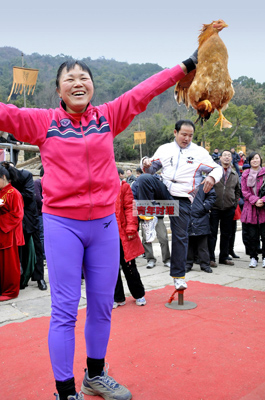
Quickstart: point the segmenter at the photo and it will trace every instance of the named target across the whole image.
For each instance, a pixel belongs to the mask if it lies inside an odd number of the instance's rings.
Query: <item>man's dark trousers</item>
[[[235,207],[233,207],[223,210],[221,210],[212,208],[210,216],[210,225],[211,233],[208,240],[210,257],[210,261],[215,261],[215,250],[218,232],[219,220],[220,222],[220,247],[219,262],[224,262],[222,261],[228,260],[229,254],[229,241],[232,234],[233,228],[233,220],[235,212]]]
[[[171,263],[170,276],[177,278],[185,277],[185,270],[188,248],[188,228],[190,220],[191,208],[191,203],[189,199],[184,197],[176,197],[171,195],[162,181],[157,177],[150,174],[142,174],[138,179],[138,200],[175,200],[179,202],[179,216],[170,216],[171,229],[172,233],[172,240]]]

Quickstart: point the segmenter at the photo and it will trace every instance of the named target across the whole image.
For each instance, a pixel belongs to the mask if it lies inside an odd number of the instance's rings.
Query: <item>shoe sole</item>
[[[92,389],[87,388],[82,382],[81,388],[81,392],[82,392],[87,395],[94,396],[100,396],[104,398],[105,400],[109,400],[110,398],[108,394],[104,394],[99,392]],[[132,394],[131,396],[126,400],[130,400],[132,398]]]
[[[84,386],[82,382],[81,389],[81,390],[84,394],[94,396],[102,396],[105,400],[105,396],[104,398],[103,394],[96,393],[93,389],[90,389]]]

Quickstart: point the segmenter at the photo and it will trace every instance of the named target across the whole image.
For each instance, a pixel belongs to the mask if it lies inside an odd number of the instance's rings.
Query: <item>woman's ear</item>
[[[60,91],[60,89],[58,88],[56,88],[56,92],[57,92],[60,98],[62,98]]]

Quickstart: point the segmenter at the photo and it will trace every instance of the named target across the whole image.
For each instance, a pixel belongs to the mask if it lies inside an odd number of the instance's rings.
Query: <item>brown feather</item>
[[[178,103],[183,101],[187,107],[191,106],[198,111],[200,121],[209,119],[210,115],[217,109],[220,115],[222,109],[226,108],[234,93],[232,82],[228,70],[228,55],[226,47],[219,35],[220,31],[227,26],[222,20],[214,21],[210,24],[204,24],[198,39],[199,44],[198,49],[198,64],[192,80],[189,78],[189,74],[177,83],[175,89],[175,98]],[[210,103],[211,107],[207,109],[206,100]],[[187,77],[187,83],[185,80]]]

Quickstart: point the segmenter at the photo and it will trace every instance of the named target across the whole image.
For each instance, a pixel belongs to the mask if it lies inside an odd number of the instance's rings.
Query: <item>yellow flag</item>
[[[9,101],[13,93],[15,94],[19,93],[22,94],[23,90],[24,85],[26,90],[28,95],[31,93],[33,95],[35,88],[37,80],[39,70],[19,67],[13,67],[13,83],[9,97],[8,97],[7,101]]]
[[[136,131],[138,132],[134,132],[134,142],[135,146],[137,144],[142,144],[146,143],[146,132],[144,131]]]

